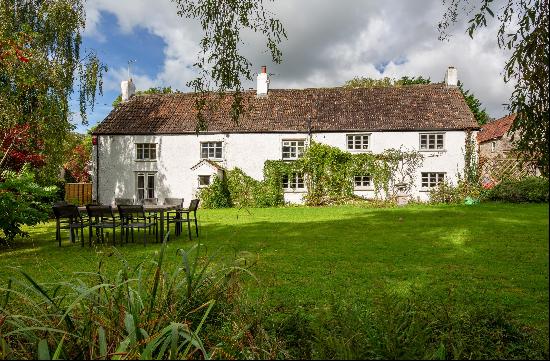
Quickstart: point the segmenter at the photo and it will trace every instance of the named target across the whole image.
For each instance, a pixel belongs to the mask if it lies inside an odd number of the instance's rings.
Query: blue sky
[[[285,27],[288,37],[282,44],[283,64],[273,64],[266,52],[264,38],[244,33],[242,52],[250,60],[254,71],[262,65],[268,65],[268,72],[272,74],[270,88],[297,88],[341,86],[346,81],[357,76],[377,78],[385,77],[422,76],[436,82],[441,81],[448,66],[457,67],[459,80],[479,98],[491,116],[497,118],[507,114],[502,104],[506,103],[512,91],[513,84],[504,84],[501,73],[508,55],[496,45],[496,23],[489,23],[488,28],[481,31],[472,40],[464,32],[467,19],[461,19],[454,28],[451,40],[447,42],[438,41],[437,25],[444,11],[442,0],[423,0],[407,1],[395,0],[375,1],[353,0],[277,0],[265,3]],[[196,61],[202,32],[196,21],[181,18],[174,3],[168,0],[91,0],[86,2],[87,20],[83,40],[84,49],[94,49],[109,69],[105,77],[104,95],[98,98],[94,110],[88,113],[89,126],[95,125],[106,117],[112,108],[111,104],[120,92],[120,82],[126,79],[128,61],[132,59],[132,77],[139,91],[154,86],[167,86],[184,91],[189,91],[185,84],[196,75],[192,65]],[[85,132],[88,127],[81,125],[77,114],[74,119],[78,132]],[[245,81],[244,87],[255,87],[255,81]],[[72,101],[72,110],[78,114],[77,101]]]

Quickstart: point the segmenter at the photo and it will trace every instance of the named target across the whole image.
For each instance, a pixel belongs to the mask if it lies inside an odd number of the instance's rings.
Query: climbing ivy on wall
[[[291,177],[294,173],[303,173],[307,190],[304,200],[307,205],[320,205],[330,203],[344,202],[354,197],[354,175],[370,175],[373,183],[376,196],[382,198],[393,198],[396,194],[396,184],[400,184],[406,191],[410,190],[415,180],[418,168],[422,165],[423,157],[419,152],[400,149],[389,149],[380,154],[366,153],[353,154],[322,143],[312,142],[300,159],[293,161],[269,160],[264,163],[264,181],[258,181],[245,174],[241,169],[237,168],[227,171],[224,179],[215,181],[211,186],[203,190],[200,195],[203,201],[204,206],[213,208],[234,206],[241,207],[270,207],[284,205],[284,197],[282,180],[284,175]],[[220,182],[225,182],[227,186],[222,186]],[[225,197],[227,201],[219,201]],[[229,190],[222,194],[223,189]]]

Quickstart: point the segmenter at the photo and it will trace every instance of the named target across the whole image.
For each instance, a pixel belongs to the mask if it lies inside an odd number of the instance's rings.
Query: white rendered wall
[[[223,160],[219,164],[227,169],[239,167],[248,175],[258,180],[263,180],[263,168],[265,160],[281,160],[282,140],[295,139],[310,139],[306,133],[264,133],[262,134],[237,134],[179,135],[145,136],[141,135],[129,136],[98,136],[99,154],[99,202],[107,204],[113,203],[115,198],[136,198],[136,172],[141,171],[156,172],[156,196],[161,203],[166,197],[184,198],[185,205],[196,195],[197,185],[197,173],[190,169],[200,161],[200,143],[207,141],[223,141]],[[418,170],[412,197],[428,200],[428,193],[420,190],[420,172],[445,172],[449,181],[455,184],[464,167],[464,148],[466,132],[462,131],[445,131],[445,152],[422,152],[425,156],[424,165]],[[419,132],[372,132],[370,140],[371,152],[379,153],[389,148],[412,150],[419,150]],[[354,133],[318,133],[312,135],[312,140],[345,149],[347,142],[346,134],[365,134],[364,131]],[[157,161],[136,161],[135,143],[157,143]],[[300,203],[304,192],[289,192],[284,194],[287,202]],[[368,198],[375,197],[374,191],[358,191],[357,194]],[[94,171],[94,197],[96,197],[96,180]],[[95,146],[92,157],[95,170]]]

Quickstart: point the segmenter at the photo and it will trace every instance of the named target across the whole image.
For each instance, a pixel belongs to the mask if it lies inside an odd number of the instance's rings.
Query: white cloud
[[[480,99],[491,115],[497,117],[506,114],[501,104],[507,101],[512,90],[511,84],[504,84],[501,73],[507,56],[496,46],[496,32],[494,24],[488,29],[480,31],[473,40],[463,33],[464,23],[458,24],[455,36],[448,42],[438,41],[437,24],[444,10],[441,0],[432,0],[369,2],[357,0],[337,1],[301,0],[303,1],[281,0],[266,4],[284,24],[289,38],[282,45],[284,64],[273,64],[265,48],[265,42],[261,37],[245,34],[243,52],[256,69],[265,64],[273,75],[271,85],[275,88],[293,88],[337,86],[356,76],[380,77],[423,76],[440,82],[448,65],[454,65],[458,70],[460,80]],[[141,75],[138,70],[133,76],[139,89],[144,89],[150,86],[166,86],[186,90],[185,84],[197,74],[192,67],[198,54],[201,31],[197,22],[179,17],[174,3],[170,1],[126,0],[96,0],[87,3],[88,19],[86,35],[98,37],[109,37],[97,27],[100,13],[106,11],[115,15],[122,32],[130,32],[139,26],[160,37],[165,43],[163,69],[153,78]],[[106,83],[107,88],[118,88],[126,73],[125,64],[110,70]],[[382,74],[375,68],[381,64],[387,64]],[[254,82],[246,82],[244,87],[255,87]]]

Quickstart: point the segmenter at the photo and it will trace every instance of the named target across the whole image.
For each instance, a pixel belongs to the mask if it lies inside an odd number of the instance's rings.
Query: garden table
[[[144,205],[143,207],[145,212],[152,212],[160,214],[160,241],[162,242],[164,239],[164,213],[167,211],[181,209],[180,205]],[[86,207],[84,206],[77,207],[81,213],[86,213]],[[118,209],[115,207],[112,208],[114,213],[118,212]]]

